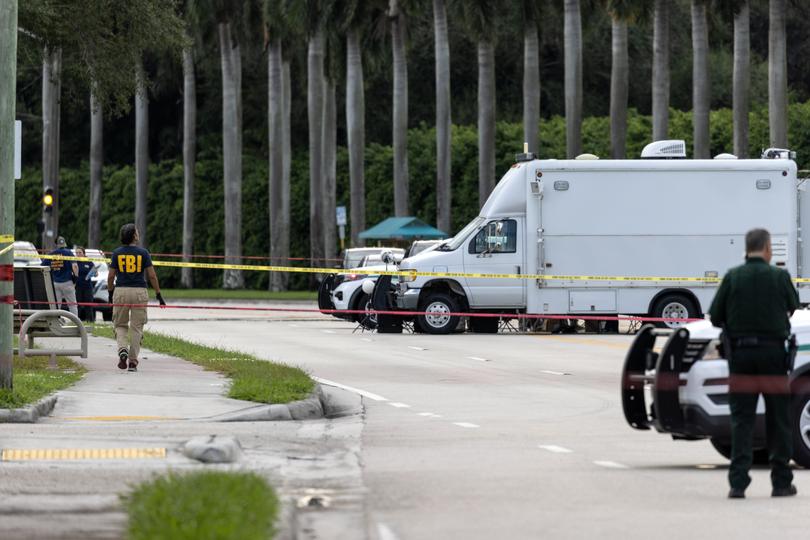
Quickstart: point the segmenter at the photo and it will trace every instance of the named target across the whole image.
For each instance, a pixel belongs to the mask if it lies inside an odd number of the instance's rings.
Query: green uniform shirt
[[[763,336],[785,338],[790,334],[789,316],[796,309],[800,307],[798,294],[787,271],[768,264],[763,258],[753,257],[746,260],[745,264],[732,269],[725,275],[709,310],[712,324],[716,326],[724,326],[731,336]]]

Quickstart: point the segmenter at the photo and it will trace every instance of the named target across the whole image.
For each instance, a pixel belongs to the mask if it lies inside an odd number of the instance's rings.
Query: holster
[[[733,349],[731,339],[727,331],[723,328],[719,338],[720,342],[718,346],[718,351],[721,357],[726,359],[729,362],[731,362],[733,354]]]
[[[797,340],[795,334],[791,334],[787,341],[786,368],[789,373],[794,369],[795,361],[796,356],[798,351],[798,347]]]

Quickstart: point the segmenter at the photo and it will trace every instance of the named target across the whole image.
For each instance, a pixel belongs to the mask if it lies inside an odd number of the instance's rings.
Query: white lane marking
[[[298,328],[299,326],[295,324],[290,324],[287,326],[294,328]]]
[[[571,374],[569,373],[556,371],[550,370],[540,370],[541,373],[543,373],[560,376],[569,375]]]
[[[612,461],[602,461],[599,460],[592,462],[596,465],[607,468],[620,469],[628,469],[628,466]]]
[[[491,360],[489,360],[485,358],[474,356],[469,356],[466,358],[473,360],[484,362],[487,362]]]
[[[388,401],[388,399],[379,395],[360,389],[346,385],[341,384],[330,380],[317,377],[312,377],[312,379],[322,384],[333,386],[347,390],[376,401]]]
[[[407,404],[398,402],[390,402],[389,405],[396,408],[411,408],[411,406]]]
[[[398,538],[388,526],[382,523],[377,524],[378,535],[380,540],[398,540]]]
[[[368,338],[361,338],[361,341],[368,342],[373,342],[373,340]]]
[[[426,348],[415,346],[408,346],[409,349],[417,350],[422,351],[427,350]]]
[[[442,418],[442,415],[440,415],[430,412],[424,412],[420,413],[416,413],[420,416],[432,418]]]
[[[323,333],[331,334],[335,334],[336,332],[332,330],[322,330]]]
[[[572,453],[572,450],[567,448],[555,445],[538,445],[539,448],[552,452],[557,453]]]
[[[467,428],[479,428],[480,426],[476,424],[472,423],[464,422],[454,422],[453,424],[460,427]]]

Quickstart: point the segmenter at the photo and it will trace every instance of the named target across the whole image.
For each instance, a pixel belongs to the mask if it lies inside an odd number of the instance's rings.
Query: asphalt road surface
[[[352,324],[310,314],[269,313],[241,318],[201,311],[152,310],[149,329],[206,344],[226,347],[301,366],[318,378],[349,387],[365,396],[366,413],[362,439],[363,478],[366,490],[367,531],[357,531],[357,538],[401,539],[644,538],[805,538],[810,527],[807,499],[810,495],[810,474],[798,469],[795,480],[801,495],[791,499],[771,499],[768,469],[755,469],[747,500],[727,501],[727,463],[706,441],[682,442],[657,433],[631,430],[623,420],[619,392],[620,369],[632,337],[589,335],[384,335],[355,332]]]

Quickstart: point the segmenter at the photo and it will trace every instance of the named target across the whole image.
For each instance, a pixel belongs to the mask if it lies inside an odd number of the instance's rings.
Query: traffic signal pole
[[[14,156],[14,128],[16,96],[17,26],[18,0],[3,0],[0,4],[0,238],[0,251],[7,247],[9,242],[13,241],[15,213]],[[12,353],[13,293],[13,252],[10,250],[0,256],[0,389],[11,389],[13,381],[12,375],[13,363]]]

